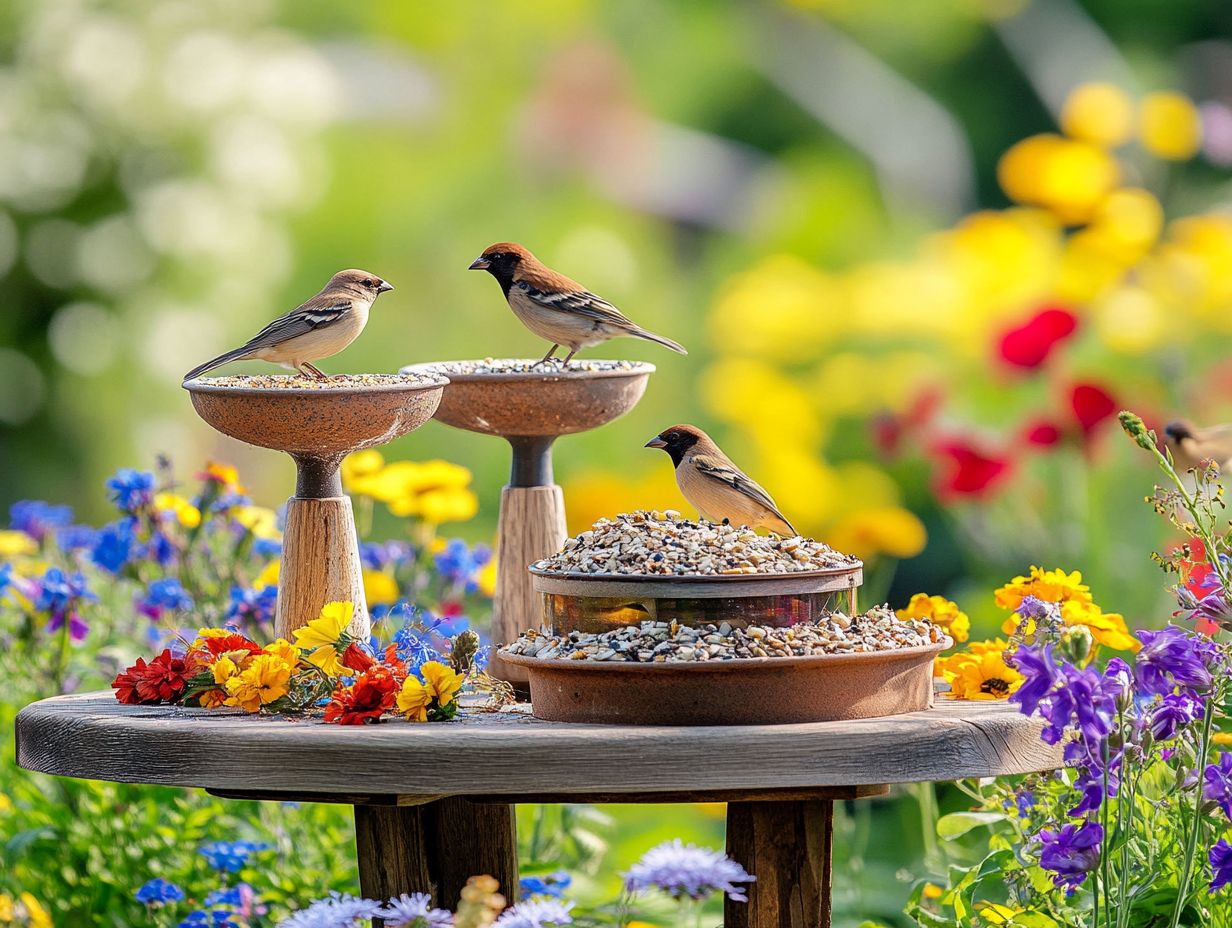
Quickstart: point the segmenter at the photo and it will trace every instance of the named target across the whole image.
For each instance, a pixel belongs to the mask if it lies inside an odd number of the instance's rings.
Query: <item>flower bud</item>
[[[1060,641],[1059,652],[1063,658],[1078,667],[1083,667],[1087,663],[1093,644],[1093,636],[1087,627],[1079,625],[1067,628]]]
[[[1151,431],[1147,429],[1142,419],[1137,415],[1127,410],[1123,410],[1118,415],[1118,419],[1124,431],[1143,449],[1153,451],[1157,450],[1155,436]]]

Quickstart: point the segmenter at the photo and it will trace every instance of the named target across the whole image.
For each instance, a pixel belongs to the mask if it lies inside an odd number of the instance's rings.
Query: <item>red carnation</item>
[[[1047,307],[1041,310],[1023,325],[1013,328],[1004,333],[999,342],[999,356],[1008,365],[1029,370],[1036,369],[1045,362],[1055,347],[1071,336],[1076,330],[1077,320],[1073,313],[1061,307]]]
[[[1006,456],[993,456],[964,441],[954,440],[935,446],[933,450],[939,461],[942,471],[934,481],[934,488],[940,498],[947,499],[959,496],[979,496],[988,492],[1009,475],[1011,468],[1011,461]]]
[[[166,649],[148,663],[141,658],[114,679],[112,684],[119,702],[130,705],[168,703],[174,702],[186,689],[188,669],[184,660],[173,655],[170,649]]]
[[[357,642],[351,641],[341,656],[341,663],[349,669],[359,672],[367,671],[376,665],[376,660],[360,647]]]
[[[1098,385],[1090,383],[1079,383],[1072,388],[1070,399],[1073,414],[1084,438],[1088,439],[1099,426],[1117,413],[1118,405],[1114,397]]]
[[[388,669],[376,663],[369,670],[359,674],[351,686],[338,685],[325,709],[324,717],[326,722],[348,725],[358,725],[377,720],[394,706],[400,684]]]

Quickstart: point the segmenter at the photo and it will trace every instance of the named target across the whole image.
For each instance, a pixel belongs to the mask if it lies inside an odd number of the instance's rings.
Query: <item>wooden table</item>
[[[517,883],[514,804],[521,802],[727,802],[727,852],[756,876],[747,904],[727,903],[725,925],[764,928],[829,926],[833,801],[883,795],[891,784],[1022,773],[1059,767],[1061,750],[1039,741],[1041,725],[1004,703],[939,701],[927,712],[865,721],[742,727],[623,727],[543,722],[521,705],[492,715],[470,712],[452,723],[417,724],[396,722],[353,728],[296,720],[170,707],[122,707],[109,692],[45,699],[22,710],[16,722],[18,764],[26,769],[57,775],[127,782],[204,788],[222,797],[349,803],[355,808],[361,891],[372,898],[425,890],[442,905],[452,906],[468,876],[489,873],[514,897]]]

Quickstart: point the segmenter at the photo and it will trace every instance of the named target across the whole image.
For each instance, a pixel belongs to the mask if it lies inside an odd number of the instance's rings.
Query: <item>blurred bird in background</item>
[[[781,513],[768,493],[739,469],[703,431],[690,425],[677,425],[662,432],[644,446],[664,450],[672,459],[679,488],[689,503],[697,509],[703,518],[716,522],[727,520],[733,524],[765,528],[784,537],[799,534]]]
[[[1164,429],[1164,441],[1178,470],[1182,472],[1198,468],[1201,461],[1208,459],[1214,462],[1221,471],[1227,471],[1232,460],[1232,424],[1217,425],[1205,428],[1196,428],[1183,420],[1177,420],[1167,424]]]
[[[190,380],[231,361],[257,359],[281,364],[302,373],[306,372],[319,379],[327,378],[312,362],[337,354],[358,337],[366,325],[371,305],[380,294],[392,290],[392,286],[378,276],[359,269],[348,269],[336,273],[318,294],[285,315],[273,321],[242,346],[227,352],[189,371],[183,379]]]
[[[581,348],[596,345],[615,337],[630,336],[655,342],[682,354],[688,352],[676,342],[641,328],[626,317],[614,306],[573,280],[545,266],[527,249],[517,243],[498,243],[488,247],[468,268],[472,270],[486,270],[498,281],[513,312],[529,330],[552,343],[551,349],[539,363],[550,361],[561,344],[571,349],[565,360],[566,366]]]

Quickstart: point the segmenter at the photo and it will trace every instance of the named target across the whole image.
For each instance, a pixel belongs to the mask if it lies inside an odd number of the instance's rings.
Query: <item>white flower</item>
[[[548,928],[548,926],[563,926],[573,924],[573,920],[569,913],[574,903],[566,903],[553,899],[535,899],[521,902],[506,910],[495,923],[494,928]]]
[[[381,917],[383,913],[382,904],[374,900],[370,900],[332,891],[328,897],[314,902],[306,908],[296,912],[278,924],[278,928],[357,928],[357,920],[362,919],[369,920],[375,917]]]
[[[431,907],[431,896],[425,893],[405,894],[390,899],[381,916],[385,921],[386,928],[453,928],[453,915],[445,910]]]
[[[657,888],[674,897],[688,896],[693,899],[703,899],[716,892],[723,892],[736,901],[747,901],[743,888],[734,884],[754,881],[755,877],[747,873],[742,866],[721,852],[685,844],[678,838],[651,848],[626,874],[625,886],[631,893],[651,888]]]

